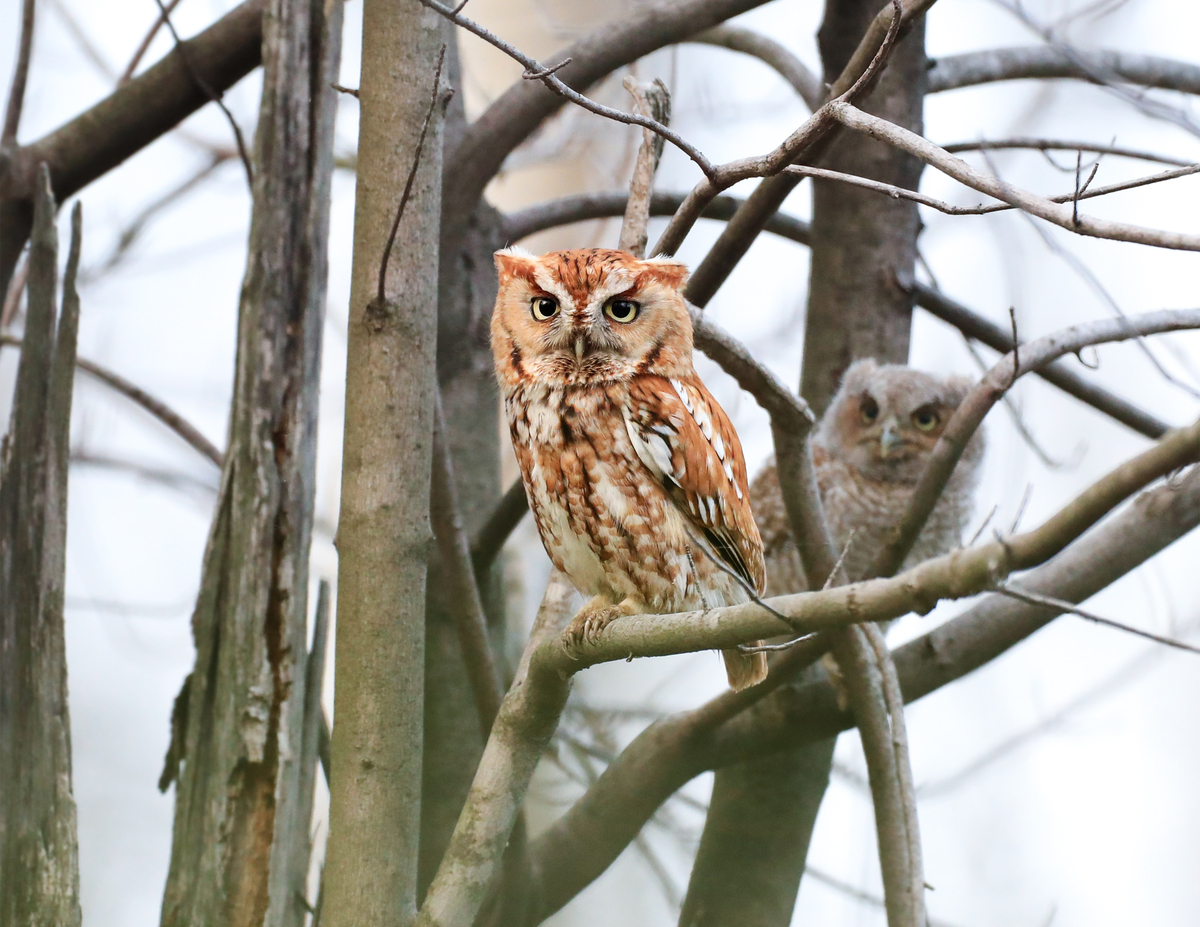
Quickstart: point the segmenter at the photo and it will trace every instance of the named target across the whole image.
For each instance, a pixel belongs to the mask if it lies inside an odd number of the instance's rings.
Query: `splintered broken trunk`
[[[305,916],[312,778],[315,748],[304,735],[308,562],[314,502],[316,421],[326,277],[326,255],[336,77],[340,51],[341,7],[339,0],[271,0],[264,15],[264,82],[256,142],[249,252],[240,305],[234,395],[220,493],[207,546],[193,624],[197,661],[175,705],[171,745],[161,787],[176,782],[173,846],[161,923],[175,927],[214,924],[232,927],[301,925]]]
[[[0,461],[0,926],[5,927],[77,927],[81,922],[75,806],[73,792],[63,615],[69,430],[79,308],[75,285],[80,246],[80,216],[78,206],[73,214],[71,247],[64,286],[62,313],[56,329],[57,230],[48,173],[43,166],[36,200],[30,256],[28,312],[11,418]]]

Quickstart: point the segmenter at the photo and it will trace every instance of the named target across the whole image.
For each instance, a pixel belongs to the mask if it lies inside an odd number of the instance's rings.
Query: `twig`
[[[119,264],[155,215],[173,204],[193,190],[207,179],[223,164],[229,159],[230,155],[223,152],[213,152],[209,161],[189,177],[144,207],[125,227],[117,238],[117,242],[107,257],[97,267],[86,275],[90,280],[110,271]]]
[[[223,101],[222,96],[199,73],[192,61],[188,47],[179,36],[170,17],[170,12],[161,0],[155,0],[160,12],[162,22],[167,28],[172,36],[181,61],[196,86],[221,110],[230,126],[235,138],[237,148],[246,173],[248,185],[253,192],[254,175],[251,159],[241,130],[231,112]]]
[[[878,47],[873,49],[869,62],[863,70],[853,72],[853,80],[849,80],[850,66],[843,73],[849,85],[835,95],[836,88],[830,91],[833,98],[815,112],[781,144],[765,155],[740,159],[716,167],[689,193],[652,250],[657,254],[671,254],[675,253],[710,201],[722,191],[745,179],[775,175],[786,172],[786,167],[801,157],[826,135],[833,126],[835,103],[856,99],[875,81],[890,55],[904,20],[904,7],[900,0],[891,0],[886,31]],[[688,298],[696,301],[689,288]]]
[[[96,454],[86,450],[78,449],[71,452],[69,460],[71,464],[118,472],[127,473],[178,491],[199,490],[206,498],[215,496],[220,489],[219,481],[207,481],[183,472],[100,454]]]
[[[647,241],[647,230],[654,179],[663,149],[663,139],[648,129],[643,129],[643,137],[637,155],[618,246],[619,250],[626,251],[639,258],[644,257]],[[657,78],[652,84],[640,85],[632,75],[627,75],[623,84],[643,114],[665,125],[669,124],[671,112],[671,96],[665,85]]]
[[[0,148],[5,148],[15,143],[22,113],[31,58],[33,35],[36,17],[35,0],[24,0],[22,7],[21,27],[19,36],[15,67],[5,111],[3,126],[0,130]]]
[[[706,176],[712,176],[715,168],[703,153],[676,133],[654,119],[642,115],[626,113],[600,104],[571,88],[553,73],[570,62],[571,58],[547,68],[473,21],[461,16],[456,10],[448,8],[433,0],[420,0],[421,3],[455,24],[466,29],[503,52],[524,66],[523,77],[530,80],[539,80],[549,89],[593,113],[624,124],[637,125],[656,133],[672,143],[691,158]]]
[[[881,193],[896,199],[906,199],[935,209],[947,215],[960,216],[987,215],[1022,207],[1007,202],[969,207],[953,205],[930,196],[898,186],[838,171],[801,165],[791,165],[783,169],[782,173],[805,177],[812,177],[840,182]],[[1102,196],[1200,173],[1200,164],[1193,163],[1185,167],[1108,185],[1087,191],[1091,179],[1071,193],[1057,195],[1046,200],[1047,203],[1059,204],[1072,203],[1070,230],[1075,231],[1078,224],[1078,201]]]
[[[436,390],[433,467],[431,487],[431,518],[439,552],[444,581],[458,634],[459,643],[474,697],[483,739],[487,739],[503,697],[503,686],[489,642],[487,624],[459,508],[452,459],[447,444],[440,390]]]
[[[1124,400],[1088,382],[1069,369],[1060,360],[1035,371],[1039,377],[1133,430],[1150,438],[1159,438],[1169,429],[1167,424]],[[939,291],[923,284],[913,284],[911,288],[917,304],[937,317],[958,329],[965,335],[1003,353],[1012,352],[1015,346],[1010,334],[1000,327],[949,298]]]
[[[847,103],[831,103],[833,117],[844,125],[905,151],[968,186],[1054,224],[1081,235],[1179,250],[1200,250],[1200,235],[1166,231],[1081,215],[1076,222],[1071,208],[986,175],[934,145],[915,133],[864,112]],[[1192,168],[1183,168],[1179,171],[1193,172]],[[1165,172],[1177,176],[1178,172]],[[1098,195],[1102,190],[1091,191]],[[1200,164],[1193,170],[1200,171]]]
[[[190,423],[164,403],[122,377],[86,359],[76,358],[76,366],[141,406],[173,431],[196,450],[219,467],[223,464],[223,454]],[[23,344],[22,339],[6,334],[0,334],[0,345],[20,348]]]
[[[116,76],[115,70],[80,23],[77,17],[68,5],[68,0],[49,0],[49,5],[57,14],[60,20],[85,56],[102,76],[110,80],[115,80]]]
[[[1136,149],[1086,142],[1055,140],[1023,137],[991,141],[985,140],[949,144],[941,146],[946,152],[953,154],[974,151],[1022,150],[1051,151],[1066,151],[1087,152],[1161,163],[1182,167],[1190,166],[1193,162],[1187,160]]]
[[[925,927],[923,898],[925,887],[923,860],[915,793],[904,711],[904,701],[896,669],[880,628],[874,624],[863,624],[861,629],[867,642],[873,651],[881,675],[882,689],[891,725],[891,744],[894,751],[897,783],[907,840],[909,893],[921,899],[919,926]]]
[[[997,585],[993,591],[1029,604],[1050,607],[1059,612],[1072,614],[1101,625],[1115,629],[1184,651],[1200,654],[1200,648],[1175,639],[1169,638],[1094,614],[1064,600],[1027,591],[1008,585]]]
[[[425,140],[430,122],[438,101],[441,74],[447,46],[443,43],[440,49],[434,74],[429,104],[422,125],[412,163],[381,258],[379,267],[376,302],[381,306],[386,304],[385,284],[388,265],[400,223],[409,200],[419,166]]]
[[[545,229],[590,219],[622,216],[628,196],[622,191],[568,196],[509,214],[504,221],[504,239],[515,241]],[[1083,379],[1059,361],[1035,372],[1039,377],[1137,432],[1151,438],[1162,437],[1169,425],[1130,403]],[[911,291],[917,304],[973,339],[1003,353],[1011,352],[1013,345],[1010,334],[990,321],[949,298],[937,289],[921,283],[897,281],[897,285]],[[810,242],[810,230],[807,222],[777,211],[765,221],[763,230],[807,246]],[[746,201],[724,193],[712,201],[700,217],[724,221],[731,219]],[[655,193],[651,200],[651,216],[672,215],[686,196],[677,193]]]
[[[1011,381],[1012,359],[1006,356],[970,391],[948,423],[930,456],[893,541],[884,546],[875,565],[874,575],[890,575],[904,562],[972,436],[988,411],[1006,392]],[[1145,314],[1127,319],[1107,320],[1075,326],[1026,344],[1018,376],[1023,375],[1065,354],[1073,353],[1089,345],[1128,340],[1142,335],[1196,327],[1200,327],[1200,310],[1180,310]]]
[[[895,739],[896,717],[891,715],[880,662],[868,638],[868,625],[845,628],[834,635],[834,651],[859,733],[866,762],[873,803],[889,927],[925,927],[924,890],[919,841],[915,834],[915,813],[911,821],[902,785],[904,777],[899,761],[902,754]]]
[[[169,15],[180,4],[181,0],[169,0],[164,10],[160,5],[160,14],[135,51],[126,67],[117,80],[117,86],[122,86],[132,78],[137,68],[153,40],[157,35],[162,26],[167,23]]]

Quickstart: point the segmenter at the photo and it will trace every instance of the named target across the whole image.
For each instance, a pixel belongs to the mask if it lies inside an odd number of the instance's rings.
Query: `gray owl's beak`
[[[901,446],[904,442],[903,438],[896,432],[894,420],[885,424],[883,431],[880,438],[881,456],[886,459],[892,453]]]
[[[585,348],[585,339],[583,335],[578,335],[576,338],[574,343],[575,353],[577,361],[582,360]]]

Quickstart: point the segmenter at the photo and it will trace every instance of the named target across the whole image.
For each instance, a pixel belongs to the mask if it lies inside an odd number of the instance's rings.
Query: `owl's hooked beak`
[[[577,362],[582,360],[585,350],[585,336],[581,334],[576,336],[574,343],[575,353]]]
[[[896,428],[897,424],[893,418],[885,423],[880,439],[881,457],[885,459],[904,444],[904,439],[897,433]]]

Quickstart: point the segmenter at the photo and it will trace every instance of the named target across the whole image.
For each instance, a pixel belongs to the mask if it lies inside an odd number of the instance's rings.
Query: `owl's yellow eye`
[[[531,300],[531,313],[534,319],[538,321],[548,321],[557,315],[559,311],[558,301],[550,297],[536,297]]]
[[[937,427],[940,421],[940,417],[937,412],[931,409],[926,408],[917,410],[912,417],[913,424],[920,430],[927,432],[932,430]]]
[[[626,324],[631,322],[639,315],[640,308],[637,302],[626,299],[615,299],[607,303],[604,310],[607,316],[618,323]]]
[[[871,424],[878,418],[879,412],[879,406],[870,396],[864,396],[861,401],[860,406],[860,410],[863,422],[867,424]]]

